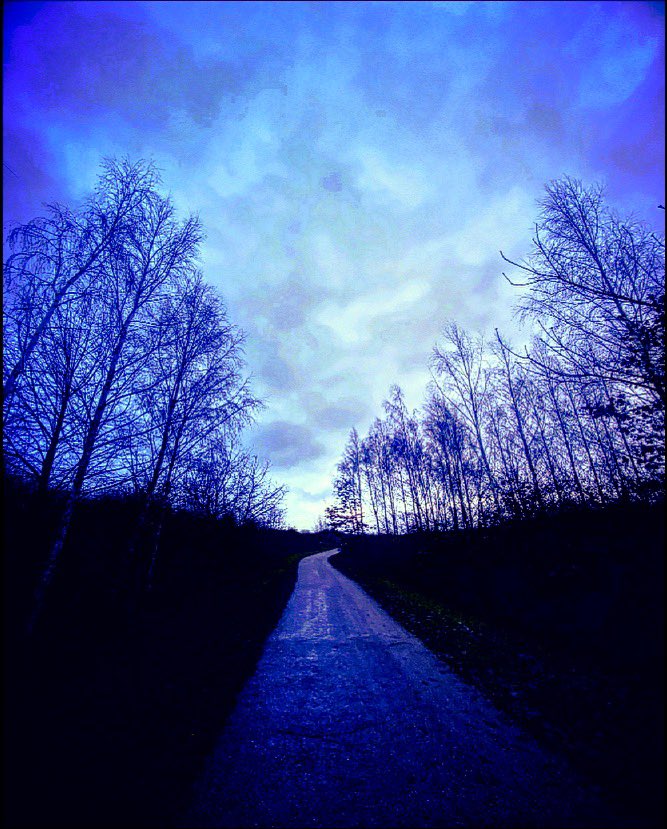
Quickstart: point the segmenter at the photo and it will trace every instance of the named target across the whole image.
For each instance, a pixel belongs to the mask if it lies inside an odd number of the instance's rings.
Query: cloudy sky
[[[247,331],[247,358],[256,391],[268,405],[247,439],[257,452],[271,459],[275,479],[289,486],[288,523],[310,528],[328,500],[333,472],[351,426],[366,431],[394,381],[403,386],[411,408],[422,403],[429,353],[445,321],[452,318],[473,331],[511,328],[512,289],[503,281],[499,248],[512,257],[526,253],[543,183],[564,174],[606,183],[610,202],[658,225],[664,189],[664,5],[660,3],[517,2],[345,3],[16,2],[4,4],[4,222],[37,216],[44,201],[78,199],[93,186],[101,155],[154,158],[181,212],[198,211],[209,234],[203,250],[204,273],[224,294],[232,319]]]

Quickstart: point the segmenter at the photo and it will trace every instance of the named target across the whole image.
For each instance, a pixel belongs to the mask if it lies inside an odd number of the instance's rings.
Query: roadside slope
[[[535,736],[548,750],[562,754],[583,775],[635,826],[661,825],[664,811],[663,598],[663,518],[661,508],[638,505],[593,512],[549,516],[537,521],[471,532],[393,537],[358,537],[346,539],[343,552],[331,563],[362,586],[387,612],[419,638],[461,678],[478,689],[520,727]]]

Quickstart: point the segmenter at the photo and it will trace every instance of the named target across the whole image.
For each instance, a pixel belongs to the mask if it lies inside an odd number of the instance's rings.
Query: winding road
[[[560,760],[546,754],[537,743],[506,720],[476,690],[463,683],[418,640],[389,617],[360,587],[330,565],[333,549],[301,560],[297,584],[276,630],[270,636],[254,676],[247,683],[196,792],[196,798],[182,825],[186,826],[221,827],[574,826],[611,825],[595,799]]]

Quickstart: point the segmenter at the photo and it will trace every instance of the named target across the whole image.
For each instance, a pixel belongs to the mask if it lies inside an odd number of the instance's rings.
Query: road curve
[[[335,550],[307,557],[300,562],[297,584],[279,624],[268,640],[254,676],[247,683],[196,792],[195,800],[182,826],[216,827],[579,826],[609,825],[608,817],[562,762],[544,753],[533,740],[503,718],[477,691],[460,681],[423,644],[389,617],[360,587],[333,568],[329,561]]]

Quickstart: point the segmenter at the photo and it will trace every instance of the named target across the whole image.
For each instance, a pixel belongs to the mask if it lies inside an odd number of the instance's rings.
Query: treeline
[[[80,498],[112,494],[133,495],[141,504],[131,550],[150,549],[142,579],[149,587],[166,509],[181,508],[242,524],[278,527],[283,522],[282,489],[269,481],[267,463],[245,451],[238,437],[262,403],[253,395],[244,371],[243,334],[230,320],[221,297],[204,279],[198,264],[203,229],[196,215],[179,221],[171,198],[161,193],[161,176],[151,163],[105,160],[94,191],[77,209],[58,204],[48,205],[46,215],[13,228],[8,235],[4,271],[4,320],[3,399],[5,472],[44,494],[55,490],[66,495],[35,605],[39,613]]]
[[[605,205],[601,187],[585,187],[575,179],[565,178],[547,185],[529,256],[519,263],[500,256],[520,275],[511,283],[522,289],[517,316],[532,327],[530,345],[518,351],[497,331],[491,340],[469,334],[452,321],[447,324],[431,358],[431,378],[422,412],[408,412],[401,389],[394,385],[384,406],[385,416],[376,419],[363,439],[353,428],[334,481],[335,503],[327,509],[322,525],[351,532],[400,533],[486,526],[568,505],[591,505],[623,500],[653,500],[663,492],[665,387],[664,368],[664,240],[634,219],[622,220]]]

